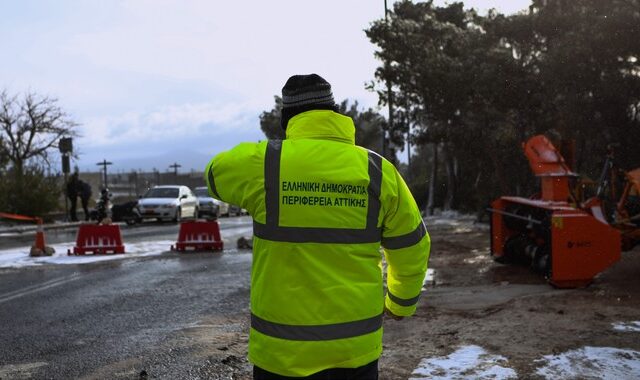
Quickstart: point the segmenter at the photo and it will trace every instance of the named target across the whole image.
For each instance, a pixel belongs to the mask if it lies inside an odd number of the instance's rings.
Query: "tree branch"
[[[5,90],[0,95],[0,153],[6,156],[9,163],[19,170],[32,159],[42,159],[46,167],[50,167],[49,154],[50,150],[56,147],[60,138],[64,136],[74,137],[78,135],[74,128],[79,125],[72,121],[68,116],[57,104],[57,100],[46,96],[40,97],[33,93],[26,93],[20,101],[17,97],[9,97]],[[0,165],[4,162],[0,156]]]

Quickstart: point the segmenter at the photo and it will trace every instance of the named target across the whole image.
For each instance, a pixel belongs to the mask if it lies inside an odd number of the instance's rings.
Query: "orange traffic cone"
[[[30,254],[32,256],[51,256],[55,252],[53,248],[46,246],[45,241],[45,236],[43,226],[42,219],[38,218],[37,221],[37,226],[36,237],[34,246],[32,246]]]

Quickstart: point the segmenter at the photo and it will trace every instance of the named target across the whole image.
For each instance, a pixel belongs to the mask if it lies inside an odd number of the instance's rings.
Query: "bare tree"
[[[69,115],[60,108],[56,99],[27,92],[21,99],[17,96],[10,96],[3,90],[0,94],[0,162],[5,162],[12,165],[16,175],[22,175],[25,165],[34,164],[49,167],[51,163],[49,159],[51,148],[57,147],[60,138],[77,136],[75,128],[79,125],[72,120]]]

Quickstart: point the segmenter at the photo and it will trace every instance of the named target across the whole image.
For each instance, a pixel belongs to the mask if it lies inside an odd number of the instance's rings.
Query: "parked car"
[[[231,204],[229,204],[228,216],[238,216],[242,215],[242,210],[239,206]]]
[[[114,204],[111,209],[112,218],[114,222],[124,221],[128,225],[132,225],[142,222],[142,218],[139,211],[137,206],[138,202],[136,201],[131,201],[121,204]]]
[[[164,185],[162,186],[156,186],[148,190],[138,201],[138,209],[142,218],[145,219],[172,220],[177,222],[186,217],[198,218],[198,199],[187,186],[171,185]]]
[[[193,190],[198,199],[199,205],[199,217],[213,217],[218,218],[223,215],[227,215],[229,212],[229,205],[224,202],[211,197],[208,192],[208,188],[204,186],[202,187],[197,187]]]

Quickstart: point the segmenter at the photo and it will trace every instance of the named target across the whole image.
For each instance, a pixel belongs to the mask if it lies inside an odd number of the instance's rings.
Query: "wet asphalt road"
[[[226,250],[222,252],[180,254],[169,252],[156,256],[78,265],[52,265],[14,269],[0,269],[0,379],[28,378],[43,379],[107,378],[138,379],[144,370],[150,378],[172,379],[225,378],[223,366],[215,370],[202,351],[210,348],[196,335],[188,332],[215,320],[248,315],[249,281],[252,252],[235,250],[235,241],[251,222],[245,217],[220,221]],[[178,226],[144,226],[128,238],[137,240],[154,239],[161,235],[176,236]],[[235,324],[236,331],[245,329]],[[227,350],[224,341],[220,349]],[[172,227],[176,232],[166,231]]]

